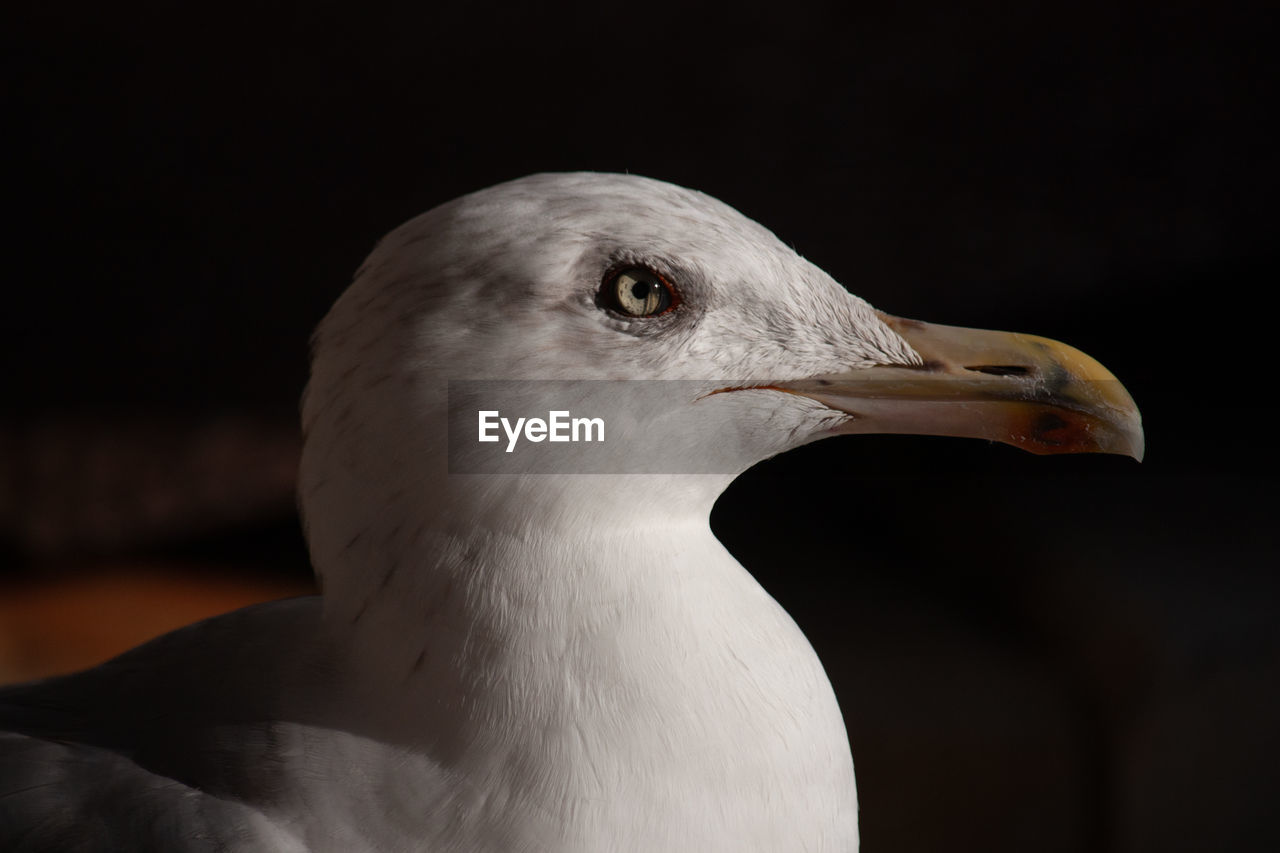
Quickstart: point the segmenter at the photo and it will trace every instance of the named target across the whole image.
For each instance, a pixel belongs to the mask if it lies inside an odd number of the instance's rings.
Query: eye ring
[[[599,304],[624,317],[638,319],[647,319],[670,312],[681,302],[674,287],[666,277],[647,267],[628,265],[613,268],[604,277],[598,296]]]

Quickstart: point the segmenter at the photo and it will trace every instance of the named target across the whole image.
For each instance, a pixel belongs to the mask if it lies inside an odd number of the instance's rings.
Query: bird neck
[[[448,501],[431,506],[427,520],[397,519],[393,512],[374,519],[341,556],[345,596],[326,596],[326,620],[348,635],[353,663],[369,691],[394,698],[395,729],[406,738],[422,730],[457,743],[449,732],[454,723],[508,725],[511,719],[477,720],[474,708],[505,708],[506,714],[576,714],[572,695],[653,689],[652,670],[675,673],[683,666],[702,667],[698,654],[724,658],[740,653],[743,632],[771,633],[768,647],[809,659],[814,654],[792,621],[713,536],[706,518],[722,481],[701,477],[625,477],[523,477],[494,482],[484,477],[452,484]],[[520,693],[561,678],[563,694],[541,693],[538,702],[521,703]]]
[[[353,537],[324,573],[342,580],[338,590],[325,596],[326,621],[348,635],[361,671],[403,697],[406,685],[422,684],[438,709],[441,683],[454,684],[460,700],[505,687],[491,676],[504,667],[545,665],[537,649],[591,650],[598,640],[627,626],[644,631],[697,622],[707,616],[696,605],[726,587],[753,591],[758,604],[777,607],[715,538],[708,525],[710,505],[729,478],[633,476],[454,478],[446,501],[424,493],[414,503],[427,509],[419,518],[388,512],[368,517],[368,526]],[[601,646],[622,652],[612,640]]]
[[[724,809],[723,797],[739,797],[740,826],[715,828],[718,838],[763,837],[783,826],[790,833],[812,806],[820,832],[854,834],[852,765],[839,708],[817,657],[795,624],[714,537],[704,514],[665,512],[638,487],[622,505],[597,502],[595,517],[576,517],[560,512],[525,513],[527,524],[493,523],[512,511],[471,516],[488,520],[466,527],[446,522],[447,512],[418,532],[369,534],[370,545],[354,547],[368,566],[399,565],[360,610],[335,606],[325,615],[345,637],[348,699],[364,718],[363,734],[424,758],[387,769],[404,789],[436,790],[430,782],[441,769],[451,781],[446,789],[495,791],[524,815],[558,815],[553,823],[589,838],[593,820],[603,827],[634,820],[636,838],[673,826],[688,834]],[[583,802],[601,813],[585,823],[563,811]],[[531,496],[519,487],[502,492],[523,501]],[[847,799],[848,808],[832,810],[832,795]],[[544,509],[557,506],[558,497],[544,493]],[[600,480],[625,494],[627,484]]]

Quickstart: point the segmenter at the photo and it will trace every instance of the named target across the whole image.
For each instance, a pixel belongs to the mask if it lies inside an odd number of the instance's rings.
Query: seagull
[[[173,632],[86,672],[0,690],[0,848],[9,851],[841,851],[858,850],[857,794],[849,743],[831,683],[802,631],[711,533],[708,516],[715,499],[742,470],[785,450],[832,435],[882,432],[967,436],[1009,443],[1038,453],[1107,452],[1142,458],[1139,410],[1114,375],[1075,348],[1034,336],[931,325],[880,313],[734,208],[698,192],[630,174],[537,174],[466,195],[409,221],[383,238],[317,329],[304,405],[299,501],[321,595],[253,606]],[[603,439],[591,444],[542,440],[556,410],[600,419]],[[482,410],[525,424],[518,443],[483,441]]]

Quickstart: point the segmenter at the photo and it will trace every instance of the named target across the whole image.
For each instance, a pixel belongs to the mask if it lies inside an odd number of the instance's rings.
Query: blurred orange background
[[[176,628],[254,603],[312,593],[312,586],[301,582],[245,577],[243,571],[221,573],[181,565],[100,564],[62,574],[54,580],[6,581],[0,588],[0,684],[31,680],[75,671],[94,665]]]

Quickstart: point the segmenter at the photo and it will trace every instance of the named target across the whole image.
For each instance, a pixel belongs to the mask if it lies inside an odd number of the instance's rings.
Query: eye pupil
[[[601,305],[629,317],[651,317],[665,312],[671,307],[674,295],[670,285],[660,276],[648,269],[636,267],[622,269],[608,276],[600,293]]]

